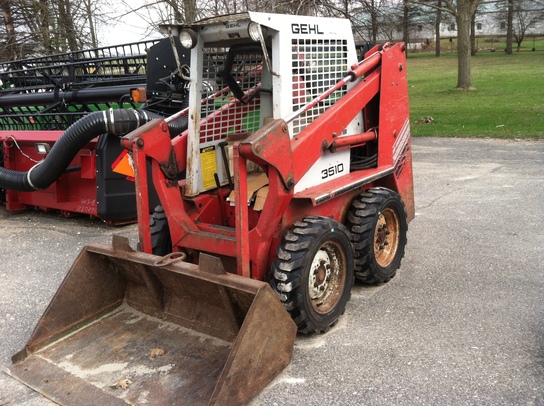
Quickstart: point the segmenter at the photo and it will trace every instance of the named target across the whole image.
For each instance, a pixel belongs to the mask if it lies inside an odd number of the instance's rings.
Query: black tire
[[[272,264],[273,277],[270,283],[297,325],[300,332],[308,334],[325,332],[336,323],[340,315],[344,313],[346,304],[349,300],[354,279],[353,272],[353,253],[348,230],[341,224],[331,219],[322,217],[310,217],[295,223],[293,228],[287,232],[277,250],[277,260]]]
[[[155,209],[150,219],[150,229],[152,248],[152,253],[156,255],[163,256],[172,252],[172,246],[171,237],[169,231],[168,222],[163,207],[159,204]]]
[[[403,257],[407,240],[407,216],[401,197],[395,192],[387,188],[376,187],[363,192],[352,202],[352,206],[348,214],[348,226],[351,234],[354,251],[355,277],[362,282],[373,284],[385,283],[394,277]]]

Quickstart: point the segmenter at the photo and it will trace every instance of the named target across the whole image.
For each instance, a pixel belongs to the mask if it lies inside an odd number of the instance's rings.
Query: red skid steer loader
[[[385,283],[395,275],[405,251],[407,224],[414,216],[411,148],[404,44],[389,44],[374,48],[358,59],[349,23],[345,20],[252,13],[207,19],[187,26],[165,26],[191,53],[190,66],[180,66],[190,84],[189,107],[166,119],[155,119],[138,127],[137,115],[126,112],[118,126],[132,129],[121,141],[132,157],[138,199],[139,251],[133,251],[126,241],[115,237],[112,246],[94,244],[85,248],[69,272],[24,349],[13,357],[10,374],[61,404],[245,404],[258,393],[289,363],[296,333],[327,332],[345,310],[354,278],[370,283]],[[149,218],[148,185],[150,178],[162,204]],[[172,139],[168,124],[186,115],[189,127]]]

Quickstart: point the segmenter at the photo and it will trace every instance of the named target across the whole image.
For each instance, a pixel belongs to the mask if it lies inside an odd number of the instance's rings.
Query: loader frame
[[[171,73],[177,69],[169,39],[162,39],[104,47],[0,63],[0,167],[24,173],[44,159],[70,126],[88,114],[113,108],[141,108],[164,117],[178,111],[183,102],[183,79]],[[59,212],[64,218],[83,214],[101,219],[110,224],[120,224],[136,221],[137,216],[133,182],[124,175],[113,172],[118,156],[124,151],[117,138],[104,134],[96,134],[74,157],[66,171],[47,189],[31,192],[0,188],[0,203],[4,202],[8,211],[35,209]],[[135,100],[133,93],[141,98]]]

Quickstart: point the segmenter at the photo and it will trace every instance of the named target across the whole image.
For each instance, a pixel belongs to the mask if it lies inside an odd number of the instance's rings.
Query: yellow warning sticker
[[[200,156],[202,172],[202,180],[204,189],[210,189],[215,187],[216,185],[214,174],[217,173],[216,155],[215,150],[215,146],[208,146],[210,147],[201,148],[200,152]]]

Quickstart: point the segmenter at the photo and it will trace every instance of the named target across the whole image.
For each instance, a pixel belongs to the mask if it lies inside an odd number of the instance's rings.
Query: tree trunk
[[[437,0],[437,5],[430,3],[427,5],[438,10],[442,9],[455,16],[457,27],[458,74],[457,89],[466,90],[475,89],[472,87],[471,68],[471,22],[478,6],[481,0],[457,0],[457,2],[446,1],[443,3],[439,0]],[[439,19],[437,15],[437,42],[439,35]],[[416,3],[421,4],[420,0],[410,0]],[[440,7],[445,3],[445,8]]]
[[[475,29],[475,18],[476,14],[475,12],[472,16],[471,21],[470,41],[471,43],[471,56],[474,56],[476,53],[476,48]]]
[[[51,35],[50,26],[51,22],[49,10],[49,6],[47,0],[40,0],[38,5],[39,9],[38,16],[39,14],[39,21],[40,32],[44,49],[46,54],[51,54],[55,51],[51,39]]]
[[[74,51],[78,50],[78,46],[72,14],[70,0],[57,0],[59,11],[59,27],[61,31],[61,38],[65,37],[64,38],[69,50]]]
[[[376,44],[377,40],[378,28],[378,22],[377,11],[376,7],[375,0],[371,0],[370,3],[371,7],[370,11],[371,23],[371,32],[372,44]]]
[[[441,40],[440,27],[441,23],[442,13],[441,9],[437,9],[437,13],[435,27],[435,55],[436,57],[440,57],[441,53]],[[442,7],[441,0],[438,0],[438,4],[437,4],[439,8]]]
[[[403,15],[403,41],[406,45],[406,49],[408,50],[409,46],[409,27],[410,23],[409,18],[409,4],[408,0],[404,0]]]
[[[457,10],[456,19],[458,34],[458,76],[457,89],[464,90],[469,90],[473,89],[472,85],[471,70],[471,50],[470,31],[472,16],[470,12],[470,5],[468,1],[459,1]]]
[[[12,16],[11,11],[10,4],[9,0],[0,0],[0,8],[2,9],[2,13],[6,29],[6,36],[7,34],[5,52],[4,54],[3,52],[2,59],[9,61],[20,59],[17,56],[17,51],[16,34]]]
[[[513,21],[514,7],[513,0],[508,0],[507,21],[507,27],[506,50],[506,54],[511,55],[512,55],[513,32]]]
[[[94,21],[94,16],[92,10],[92,1],[90,0],[85,0],[85,7],[90,31],[91,41],[91,45],[94,49],[98,47],[98,42],[96,36]]]
[[[185,15],[185,21],[186,23],[190,23],[196,21],[197,17],[197,13],[196,2],[195,0],[184,0],[183,3],[184,3]]]

